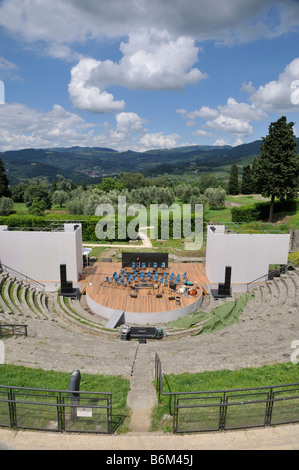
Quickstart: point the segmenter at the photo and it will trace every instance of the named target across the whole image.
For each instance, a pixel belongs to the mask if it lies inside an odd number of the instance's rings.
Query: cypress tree
[[[298,190],[299,184],[299,157],[296,152],[297,146],[295,135],[293,130],[294,122],[287,123],[285,115],[275,122],[271,123],[269,127],[269,132],[267,136],[263,138],[260,155],[257,160],[257,170],[256,168],[257,183],[263,197],[271,197],[269,216],[269,223],[273,220],[274,205],[275,197],[281,200],[286,199],[290,200],[294,198]]]
[[[229,194],[234,195],[240,194],[239,193],[239,189],[238,172],[238,168],[236,164],[233,164],[231,168],[229,182]]]
[[[244,194],[251,194],[254,192],[253,191],[252,170],[250,165],[244,165],[243,168],[242,172],[242,176],[241,193]]]
[[[2,160],[0,158],[0,198],[3,197],[9,197],[11,196],[11,192],[9,186],[9,181],[6,175],[5,168]]]

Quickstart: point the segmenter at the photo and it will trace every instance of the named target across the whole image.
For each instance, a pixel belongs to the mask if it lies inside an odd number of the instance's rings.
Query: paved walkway
[[[138,344],[130,378],[130,390],[127,399],[127,404],[132,411],[130,424],[131,428],[135,432],[146,432],[150,431],[151,425],[151,418],[152,408],[157,404],[156,393],[153,385],[154,375],[154,365],[151,359],[148,343],[144,344]]]
[[[130,433],[123,435],[101,436],[103,435],[69,434],[51,433],[24,431],[16,431],[0,429],[0,450],[107,450],[111,451],[134,450],[159,450],[166,451],[170,454],[173,450],[185,451],[214,450],[299,450],[299,425],[290,425],[277,427],[245,430],[231,432],[207,433],[192,435],[164,435],[160,433]]]
[[[139,239],[143,241],[141,245],[136,245],[130,244],[126,245],[122,244],[103,244],[97,243],[95,244],[83,243],[84,248],[85,247],[105,247],[109,248],[110,247],[117,248],[121,248],[123,249],[127,247],[128,248],[142,249],[147,248],[152,248],[153,246],[151,241],[145,232],[139,231],[138,234]],[[151,227],[143,227],[143,229],[146,229]]]

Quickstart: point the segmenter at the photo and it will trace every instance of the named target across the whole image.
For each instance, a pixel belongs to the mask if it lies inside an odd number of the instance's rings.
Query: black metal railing
[[[162,373],[162,367],[160,359],[156,353],[155,364],[155,377],[159,404],[162,396],[168,396],[172,401],[170,408],[173,415],[173,432],[178,433],[218,431],[270,426],[299,422],[299,383],[265,387],[257,387],[253,388],[209,391],[181,392],[163,392]]]
[[[39,290],[45,292],[45,285],[42,283],[33,279],[22,273],[21,273],[14,269],[8,266],[1,263],[0,264],[0,268],[5,272],[14,276],[19,280],[26,281]]]
[[[299,264],[299,258],[295,260],[287,263],[287,264],[282,265],[277,268],[271,270],[266,274],[252,281],[247,284],[247,291],[249,291],[255,287],[269,280],[271,280],[276,277],[278,277],[282,274],[286,273],[289,270],[294,268],[294,266],[298,266]]]
[[[14,336],[26,336],[27,338],[27,330],[28,326],[27,324],[23,325],[15,324],[0,324],[0,338]]]
[[[20,387],[4,386],[0,385],[0,426],[18,429],[28,429],[42,431],[93,433],[104,433],[109,434],[113,432],[112,413],[112,393],[80,391],[76,392],[46,389],[39,389]]]

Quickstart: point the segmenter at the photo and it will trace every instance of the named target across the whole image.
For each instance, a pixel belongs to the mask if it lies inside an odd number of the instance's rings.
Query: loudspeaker
[[[60,265],[60,271],[61,289],[61,294],[68,294],[73,292],[73,286],[72,282],[68,282],[67,280],[66,269],[66,265],[64,264],[65,265]]]
[[[218,286],[218,294],[224,296],[229,296],[230,294],[230,286],[223,283],[219,283]]]
[[[162,298],[162,294],[156,294],[156,298]]]
[[[231,282],[231,267],[228,267],[228,265],[225,269],[225,284],[226,286],[230,286]]]

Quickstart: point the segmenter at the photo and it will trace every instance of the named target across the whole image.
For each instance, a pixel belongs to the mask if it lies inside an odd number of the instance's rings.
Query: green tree
[[[214,209],[223,207],[225,202],[226,191],[224,189],[220,188],[207,188],[204,195],[207,199],[209,206]]]
[[[118,180],[119,183],[123,185],[123,187],[129,190],[130,192],[132,189],[141,188],[147,186],[148,186],[148,180],[140,173],[138,172],[134,173],[126,172],[121,174],[120,178]]]
[[[107,193],[115,189],[120,190],[124,187],[113,178],[111,177],[107,177],[105,178],[104,178],[98,187],[101,190]]]
[[[55,177],[52,181],[50,191],[51,196],[57,189],[57,182]]]
[[[12,198],[14,201],[15,202],[24,202],[24,196],[25,192],[28,188],[28,183],[20,182],[20,183],[14,186],[12,186],[11,191]]]
[[[81,183],[81,187],[85,192],[87,189],[87,184],[85,180],[83,179],[82,179]]]
[[[286,117],[283,116],[275,122],[270,123],[268,135],[263,138],[260,155],[257,159],[256,170],[256,179],[262,195],[271,198],[269,214],[269,222],[273,222],[273,217],[275,197],[281,200],[286,199],[290,200],[294,198],[298,190],[299,182],[299,157],[296,152],[297,147],[295,135],[293,130],[294,122],[287,123]]]
[[[56,204],[60,205],[61,208],[63,204],[66,203],[69,197],[67,192],[64,190],[56,190],[52,195],[52,204]]]
[[[34,199],[37,198],[40,200],[44,201],[45,205],[45,209],[50,209],[52,204],[51,203],[51,199],[48,192],[46,187],[44,185],[40,184],[33,184],[35,185],[30,185],[27,189],[24,194],[24,201],[27,207],[30,208],[32,204]]]
[[[12,211],[13,210],[14,202],[11,198],[5,197],[4,196],[0,198],[0,215],[5,216],[9,215]]]
[[[231,168],[229,182],[229,194],[234,195],[235,195],[239,194],[239,189],[238,170],[238,166],[235,164],[233,164]]]
[[[47,208],[47,204],[46,204],[45,200],[42,199],[38,197],[35,197],[32,201],[32,202],[29,209],[29,213],[33,215],[39,216],[43,216],[45,211]]]
[[[251,194],[254,192],[253,187],[252,169],[250,165],[249,164],[243,166],[242,174],[241,193],[244,194]]]
[[[206,189],[213,187],[215,188],[218,187],[219,183],[215,175],[208,173],[204,173],[201,175],[200,182],[200,188],[202,193],[204,193]]]
[[[6,173],[4,165],[2,160],[0,158],[0,197],[9,197],[11,196],[11,192],[9,186],[9,181],[6,175]]]

